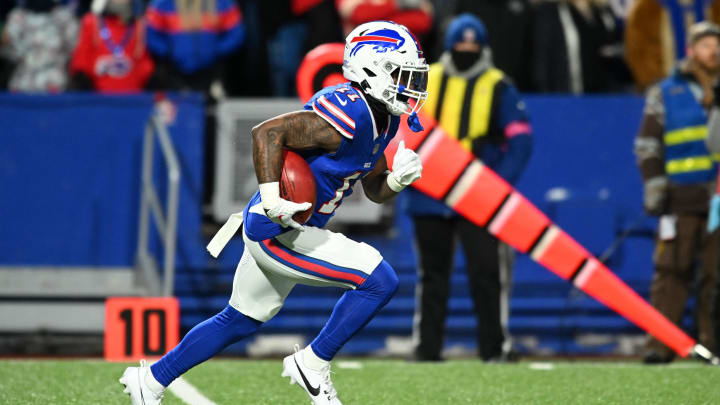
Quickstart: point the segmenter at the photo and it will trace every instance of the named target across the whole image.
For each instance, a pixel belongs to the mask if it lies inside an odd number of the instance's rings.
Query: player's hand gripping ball
[[[299,154],[285,149],[283,152],[284,161],[280,183],[280,197],[285,200],[294,202],[300,204],[308,202],[312,205],[308,209],[295,213],[291,218],[296,222],[300,224],[304,224],[311,218],[316,202],[316,185],[313,173],[306,161]]]

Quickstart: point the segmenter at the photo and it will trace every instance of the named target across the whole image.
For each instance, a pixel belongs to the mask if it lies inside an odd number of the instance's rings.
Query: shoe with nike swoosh
[[[282,377],[290,377],[290,384],[297,384],[301,386],[310,397],[314,405],[343,405],[337,396],[337,392],[334,387],[330,377],[331,373],[329,364],[321,370],[313,370],[304,365],[302,353],[296,344],[294,354],[288,356],[283,359],[283,368]]]

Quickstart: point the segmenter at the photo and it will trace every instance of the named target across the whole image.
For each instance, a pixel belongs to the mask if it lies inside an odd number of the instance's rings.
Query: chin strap
[[[418,115],[417,117],[417,112],[414,111],[408,116],[407,123],[410,129],[414,132],[420,132],[424,130],[424,128],[420,122]],[[403,85],[398,85],[398,93],[400,94],[404,93],[406,87]]]
[[[413,112],[413,113],[409,115],[407,119],[407,123],[410,129],[414,132],[420,132],[424,130],[424,128],[420,122],[418,115],[417,117],[417,112]]]

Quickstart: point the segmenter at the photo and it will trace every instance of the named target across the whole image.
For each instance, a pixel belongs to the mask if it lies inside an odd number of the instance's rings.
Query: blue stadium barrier
[[[76,94],[45,96],[0,94],[0,117],[2,146],[0,150],[0,211],[3,217],[0,233],[0,266],[22,265],[29,266],[85,266],[89,267],[132,266],[137,246],[140,177],[143,130],[153,110],[153,95],[106,96],[87,94]],[[201,221],[200,206],[202,201],[204,101],[199,95],[170,96],[177,108],[177,120],[169,129],[183,168],[179,213],[178,248],[178,266],[200,266],[205,263],[198,260],[204,241],[199,237]],[[166,183],[160,174],[156,179],[160,197],[166,194]],[[159,163],[155,173],[162,174],[164,170]]]

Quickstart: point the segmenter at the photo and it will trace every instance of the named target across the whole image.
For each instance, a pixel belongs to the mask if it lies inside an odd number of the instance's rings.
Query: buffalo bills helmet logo
[[[383,53],[396,50],[402,47],[405,41],[403,37],[395,31],[390,29],[383,29],[372,32],[366,32],[351,39],[351,43],[355,44],[349,55],[354,56],[363,46],[370,45],[375,52],[379,53]]]

